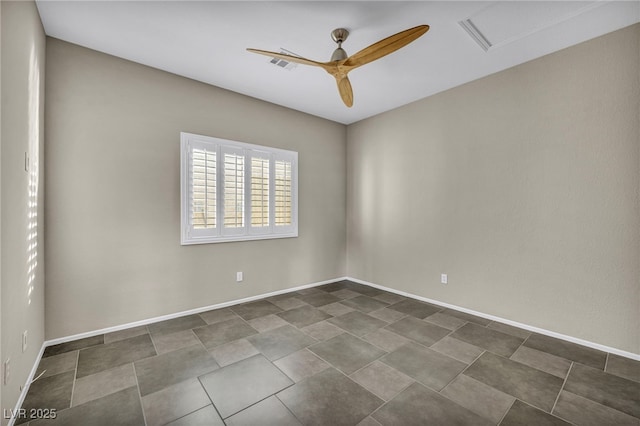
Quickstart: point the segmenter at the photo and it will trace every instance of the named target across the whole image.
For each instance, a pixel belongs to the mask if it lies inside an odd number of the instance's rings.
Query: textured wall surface
[[[47,338],[51,339],[344,276],[346,268],[346,130],[344,126],[54,39],[48,39],[46,78],[47,161],[46,240],[48,269],[46,278]],[[180,246],[179,136],[181,131],[299,151],[299,238]],[[244,271],[244,282],[235,282],[236,271]]]
[[[635,25],[442,93],[348,127],[348,275],[360,279],[489,314],[639,354],[640,350],[640,54],[640,25]],[[440,284],[440,273],[449,273],[449,284]]]
[[[43,218],[44,196],[43,187],[44,83],[45,37],[38,12],[34,2],[4,2],[0,3],[1,27],[1,88],[0,191],[2,211],[1,222],[0,296],[1,302],[1,352],[2,362],[10,358],[10,379],[7,385],[0,384],[2,388],[2,409],[13,409],[18,399],[21,386],[25,384],[44,340],[44,287]],[[22,334],[26,330],[28,334],[26,351],[22,352]],[[25,170],[25,152],[29,157],[29,171]],[[8,423],[3,414],[2,424]]]

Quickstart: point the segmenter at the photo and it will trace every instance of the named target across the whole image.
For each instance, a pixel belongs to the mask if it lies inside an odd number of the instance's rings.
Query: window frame
[[[180,153],[181,245],[186,245],[287,238],[298,237],[298,152],[190,133],[180,132]],[[216,172],[215,185],[216,205],[215,228],[203,229],[194,229],[192,222],[192,153],[195,148],[215,152]],[[225,152],[244,156],[243,219],[243,227],[235,228],[225,228],[224,223],[225,198],[224,157]],[[269,158],[269,179],[268,206],[269,226],[252,226],[251,218],[252,186],[251,178],[253,158]],[[275,161],[291,162],[291,223],[285,226],[276,225],[275,210]]]

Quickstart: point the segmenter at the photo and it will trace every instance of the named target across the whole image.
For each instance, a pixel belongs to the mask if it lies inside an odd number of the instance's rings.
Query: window
[[[181,241],[182,245],[262,239],[296,237],[298,233],[297,222],[297,152],[289,151],[181,132]]]

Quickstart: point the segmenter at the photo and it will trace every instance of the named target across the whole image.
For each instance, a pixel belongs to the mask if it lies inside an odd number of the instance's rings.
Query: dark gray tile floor
[[[371,425],[568,425],[640,425],[640,362],[563,341],[347,281],[343,281],[247,303],[48,347],[36,371],[44,374],[31,385],[22,408],[57,409],[57,419],[19,419],[17,424],[44,425]]]

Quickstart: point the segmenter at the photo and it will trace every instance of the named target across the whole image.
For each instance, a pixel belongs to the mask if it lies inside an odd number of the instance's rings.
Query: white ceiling
[[[640,1],[554,1],[550,2],[436,1],[383,2],[377,1],[332,2],[324,1],[226,1],[103,1],[61,1],[39,0],[37,4],[47,35],[103,52],[341,123],[349,124],[516,65],[624,27],[640,21]],[[299,65],[290,71],[268,63],[270,58],[245,52],[247,47],[276,51],[283,48],[312,60],[328,61],[335,46],[329,35],[337,27],[347,28],[351,33],[343,47],[349,55],[385,37],[419,24],[430,24],[430,31],[414,42],[391,55],[352,71],[350,77],[354,92],[354,106],[348,109],[341,101],[334,79],[320,68]],[[459,23],[468,19],[485,40],[486,52]]]

